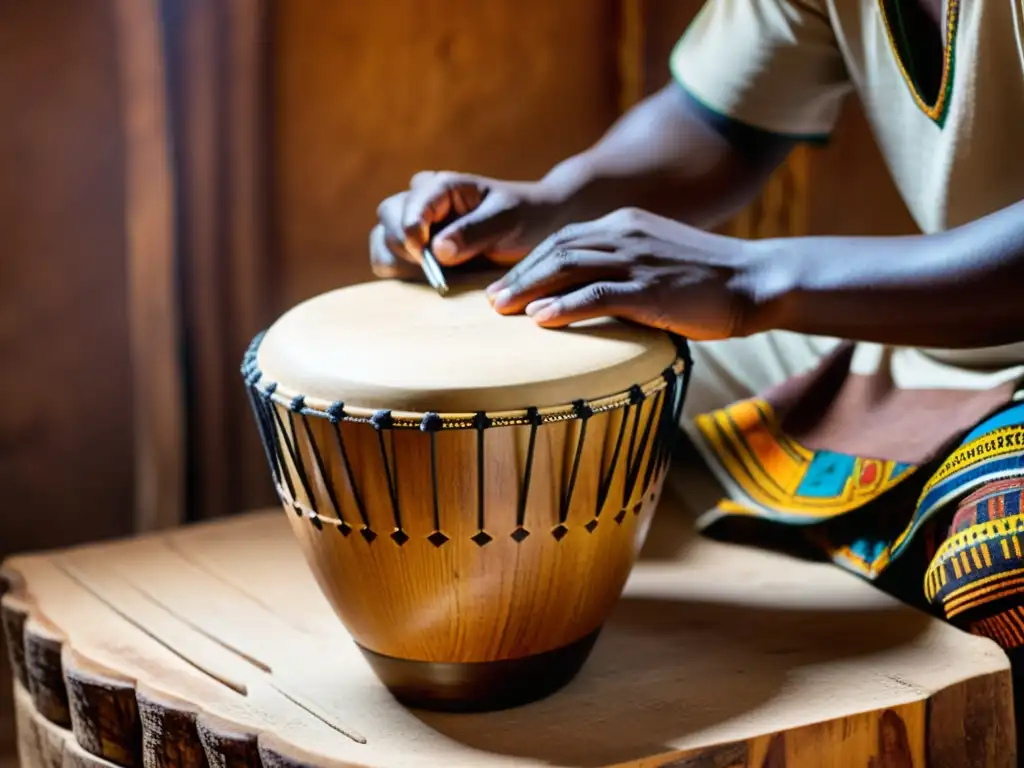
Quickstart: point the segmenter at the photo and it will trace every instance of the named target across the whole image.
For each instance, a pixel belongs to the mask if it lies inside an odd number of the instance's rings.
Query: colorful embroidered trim
[[[935,104],[925,102],[915,81],[907,69],[892,29],[886,7],[886,0],[878,0],[878,7],[893,55],[898,68],[917,106],[934,122],[940,127],[944,125],[951,99],[955,75],[955,44],[959,23],[960,0],[947,0],[946,11],[946,37],[944,46],[942,75]],[[901,0],[893,0],[897,3]]]

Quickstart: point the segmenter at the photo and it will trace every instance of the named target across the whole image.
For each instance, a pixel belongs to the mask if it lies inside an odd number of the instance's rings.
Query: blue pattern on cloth
[[[903,555],[916,541],[916,537],[936,519],[972,492],[991,482],[1014,477],[1024,477],[1024,403],[1012,405],[985,419],[970,431],[924,484],[908,524],[893,537],[892,525],[885,524],[891,510],[884,510],[861,521],[861,526],[826,526],[821,535],[835,562],[870,579],[879,577],[895,559]]]
[[[916,505],[914,516],[904,535],[898,539],[894,548],[893,557],[899,556],[912,536],[933,517],[970,493],[988,483],[1003,479],[1024,476],[1024,404],[1016,404],[984,420],[968,434],[927,482]]]

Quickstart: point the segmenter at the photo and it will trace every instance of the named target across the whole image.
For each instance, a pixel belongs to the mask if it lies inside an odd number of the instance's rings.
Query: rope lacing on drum
[[[528,426],[530,430],[515,525],[510,535],[518,544],[530,536],[526,519],[538,430],[542,425],[571,419],[579,422],[577,440],[565,489],[559,500],[558,523],[551,533],[558,542],[569,533],[568,521],[579,476],[588,422],[593,415],[624,407],[613,445],[603,445],[597,488],[597,506],[593,518],[582,527],[593,533],[610,496],[619,461],[626,461],[622,507],[615,520],[622,525],[629,504],[637,515],[654,476],[669,462],[692,372],[692,358],[686,340],[676,336],[678,361],[660,374],[664,385],[634,384],[616,400],[576,401],[563,410],[543,411],[533,406],[515,414],[479,412],[463,416],[428,412],[411,422],[408,414],[395,415],[387,409],[352,416],[339,400],[317,410],[300,394],[287,399],[278,394],[278,382],[264,380],[256,359],[261,333],[248,348],[241,370],[276,489],[283,503],[301,517],[308,517],[319,530],[328,519],[320,516],[311,481],[317,473],[328,502],[334,508],[338,530],[347,537],[353,529],[342,513],[342,487],[336,487],[309,418],[324,418],[329,424],[361,522],[360,533],[369,544],[379,536],[370,527],[367,509],[362,499],[344,439],[343,422],[369,424],[376,430],[395,524],[390,538],[401,547],[411,538],[402,527],[395,435],[397,428],[417,427],[430,436],[433,530],[426,538],[439,548],[451,539],[442,531],[436,443],[436,435],[449,428],[475,430],[477,434],[477,531],[470,539],[482,547],[494,539],[486,529],[486,440],[484,431],[494,426]],[[300,445],[296,418],[302,418],[302,430],[307,446]],[[300,498],[292,478],[296,479],[308,504]],[[641,416],[648,399],[652,401],[645,420]],[[648,455],[647,448],[653,438],[655,444]],[[634,499],[639,483],[641,498]],[[611,457],[604,459],[610,446]],[[630,431],[628,446],[624,437]]]
[[[480,411],[474,415],[474,427],[477,433],[477,531],[471,538],[478,546],[482,547],[492,541],[493,537],[485,531],[485,504],[486,500],[485,485],[485,438],[484,431],[491,426],[491,420],[485,412]]]

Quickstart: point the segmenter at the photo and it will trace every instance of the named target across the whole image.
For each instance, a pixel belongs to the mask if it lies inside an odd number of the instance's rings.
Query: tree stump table
[[[641,560],[583,672],[561,692],[528,706],[485,714],[442,714],[404,709],[380,685],[318,589],[280,510],[273,510],[142,537],[10,558],[4,565],[3,623],[14,670],[20,760],[24,768],[94,768],[100,766],[401,766],[473,766],[676,766],[725,768],[735,766],[1014,766],[1016,759],[1009,663],[999,648],[899,603],[834,566],[692,537],[670,558]],[[658,517],[674,515],[667,493]]]

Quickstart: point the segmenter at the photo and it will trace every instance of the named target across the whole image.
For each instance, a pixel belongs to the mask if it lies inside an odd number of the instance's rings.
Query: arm
[[[714,226],[744,207],[794,145],[792,139],[721,118],[695,101],[675,82],[633,107],[593,146],[556,166],[538,182],[510,182],[467,174],[423,172],[414,176],[410,189],[386,199],[378,209],[380,223],[371,234],[371,259],[378,276],[419,275],[418,255],[429,237],[440,264],[454,267],[482,253],[499,265],[513,264],[547,236],[570,223],[594,219],[622,207],[642,207],[705,229]]]
[[[749,203],[792,148],[794,140],[725,120],[698,103],[674,82],[631,109],[592,148],[557,165],[540,183],[550,196],[559,201],[556,226],[597,218],[619,208],[637,207],[702,228],[715,227]]]
[[[755,308],[751,318],[755,331],[773,328],[899,345],[946,348],[984,347],[1024,341],[1024,303],[1019,296],[1024,285],[1024,200],[973,222],[936,235],[896,237],[830,237],[788,238],[762,242],[752,268],[736,278],[736,288]]]
[[[669,62],[673,82],[629,111],[594,146],[559,164],[538,182],[501,181],[468,174],[425,172],[415,175],[408,190],[386,199],[378,209],[379,224],[371,234],[371,258],[377,275],[392,277],[417,273],[422,250],[428,241],[442,266],[458,266],[480,255],[500,267],[515,264],[547,237],[570,223],[596,220],[614,210],[640,208],[701,229],[711,229],[747,204],[798,140],[827,138],[835,123],[843,100],[852,87],[822,0],[708,0],[675,49]]]

